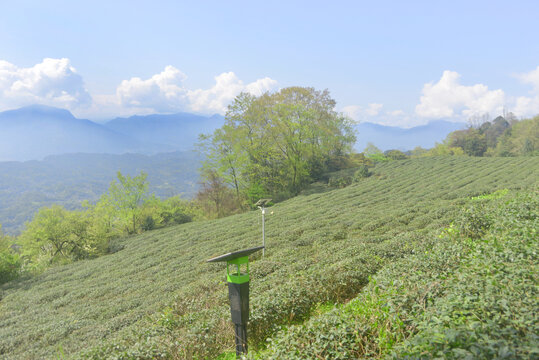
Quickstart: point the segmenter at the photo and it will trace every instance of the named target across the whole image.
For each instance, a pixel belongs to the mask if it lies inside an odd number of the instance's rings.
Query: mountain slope
[[[154,155],[128,154],[119,155],[107,154],[72,154],[48,156],[43,161],[11,162],[0,162],[0,222],[4,231],[11,234],[16,233],[26,221],[30,220],[40,207],[56,204],[72,209],[80,208],[82,200],[97,201],[101,195],[107,191],[111,181],[115,180],[118,171],[133,176],[143,171],[148,173],[149,191],[162,198],[178,195],[190,197],[196,192],[202,155],[194,152],[174,152]]]
[[[120,355],[150,358],[166,353],[181,358],[196,354],[202,357],[212,357],[229,348],[233,340],[222,264],[207,264],[204,260],[230,251],[258,245],[260,241],[260,212],[255,211],[213,221],[186,224],[150,232],[120,241],[121,251],[99,258],[50,269],[39,276],[6,284],[0,288],[0,358],[52,358],[61,351],[70,357],[93,348],[89,356],[99,359]],[[464,158],[444,157],[389,162],[376,167],[372,176],[346,188],[297,197],[272,207],[274,214],[266,216],[266,258],[260,259],[259,254],[251,264],[251,321],[249,337],[252,345],[264,341],[278,325],[297,321],[309,316],[318,303],[341,302],[354,297],[379,269],[414,252],[418,245],[437,237],[441,228],[448,225],[469,197],[508,187],[536,187],[539,158]]]
[[[112,153],[116,154],[130,152],[146,152],[167,149],[162,146],[149,145],[96,123],[86,120],[75,118],[69,111],[40,105],[36,105],[0,113],[0,161],[23,161],[43,158],[48,155],[83,152],[88,153]]]
[[[167,115],[158,115],[134,116],[127,118],[116,118],[106,123],[105,126],[110,129],[127,135],[142,142],[157,143],[165,144],[177,150],[189,150],[193,148],[198,139],[199,134],[212,132],[223,125],[224,119],[222,116],[216,115],[208,117],[187,113],[179,113]]]
[[[370,142],[382,150],[398,149],[404,151],[413,149],[418,146],[425,148],[432,148],[436,142],[442,142],[450,132],[464,128],[466,124],[440,120],[433,121],[425,125],[415,127],[407,129],[370,123],[361,123],[355,126],[357,133],[357,141],[355,147],[356,151],[362,151],[367,145]]]

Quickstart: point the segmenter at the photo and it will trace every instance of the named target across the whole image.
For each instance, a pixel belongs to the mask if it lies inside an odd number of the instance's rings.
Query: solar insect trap
[[[247,324],[249,317],[249,255],[254,253],[264,248],[264,246],[259,246],[226,254],[207,260],[207,262],[226,262],[226,274],[229,292],[229,297],[232,322],[234,323],[235,331],[236,356],[243,354],[247,354],[248,349],[247,342]]]

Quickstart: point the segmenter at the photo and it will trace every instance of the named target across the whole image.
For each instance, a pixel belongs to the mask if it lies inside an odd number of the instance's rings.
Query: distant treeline
[[[438,144],[433,148],[429,150],[417,148],[407,153],[411,156],[465,155],[472,156],[500,156],[504,157],[513,156],[535,156],[539,155],[539,116],[529,119],[518,121],[513,117],[508,115],[509,121],[500,115],[493,120],[475,124],[471,123],[467,129],[455,131],[449,134],[442,144]]]
[[[148,174],[149,191],[162,199],[181,194],[185,198],[191,198],[196,194],[199,168],[203,156],[193,151],[185,151],[152,155],[132,154],[117,155],[113,154],[85,154],[81,153],[50,156],[41,161],[11,162],[0,162],[0,222],[5,233],[12,235],[19,234],[26,222],[31,220],[37,211],[43,207],[49,207],[54,204],[60,205],[69,210],[81,209],[81,202],[85,200],[95,203],[108,188],[111,181],[119,170],[126,175],[137,175],[142,171]]]

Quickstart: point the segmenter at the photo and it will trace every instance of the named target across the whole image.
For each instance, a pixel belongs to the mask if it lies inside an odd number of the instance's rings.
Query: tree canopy
[[[215,171],[235,191],[238,201],[243,197],[255,202],[261,196],[270,195],[276,197],[297,194],[308,182],[321,176],[324,172],[338,169],[349,154],[356,139],[349,119],[335,111],[335,103],[327,90],[319,91],[312,88],[290,87],[275,93],[266,93],[258,97],[244,93],[240,94],[228,108],[224,126],[210,135],[201,137],[201,144],[207,156],[203,173],[206,177],[215,176],[210,172]]]

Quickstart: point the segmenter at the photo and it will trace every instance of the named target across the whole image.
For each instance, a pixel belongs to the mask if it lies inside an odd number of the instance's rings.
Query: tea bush
[[[539,354],[537,346],[539,327],[536,313],[539,303],[537,296],[539,279],[537,252],[539,221],[539,191],[532,191],[503,199],[499,196],[484,197],[483,199],[500,199],[491,203],[483,202],[481,208],[473,204],[463,210],[458,222],[444,230],[438,239],[432,238],[421,245],[420,252],[386,266],[355,299],[324,314],[312,318],[304,324],[286,327],[269,340],[267,351],[251,354],[250,358],[277,359],[302,359],[325,358],[338,359],[361,358],[477,358],[536,358]],[[481,226],[482,236],[471,238],[467,229],[476,227],[476,218],[489,217],[488,226]]]
[[[382,162],[372,169],[373,175],[343,189],[323,189],[272,206],[273,215],[266,215],[266,257],[257,254],[252,258],[250,345],[252,352],[264,347],[268,336],[278,342],[280,327],[315,322],[319,303],[343,303],[358,297],[342,307],[343,319],[336,309],[326,313],[331,317],[312,326],[329,329],[335,324],[348,324],[348,330],[339,326],[333,335],[334,339],[346,339],[359,328],[365,354],[386,354],[404,339],[419,335],[419,317],[447,290],[443,286],[467,254],[459,243],[436,238],[441,229],[459,217],[461,205],[472,201],[470,197],[518,187],[524,189],[537,185],[538,158],[445,158],[441,157]],[[115,253],[50,269],[35,277],[13,281],[0,287],[0,358],[54,358],[60,349],[68,357],[97,359],[140,358],[213,358],[234,349],[223,264],[206,264],[205,259],[235,250],[259,245],[261,241],[260,211],[255,211],[215,220],[189,223],[151,231],[114,242]],[[485,234],[499,225],[487,211],[486,218],[491,219]],[[362,320],[352,326],[346,319],[372,319],[363,329]],[[512,210],[520,220],[527,216],[518,209]],[[376,283],[369,284],[369,277],[375,277]],[[325,341],[321,334],[318,339],[321,345]],[[403,348],[403,353],[415,348]]]

